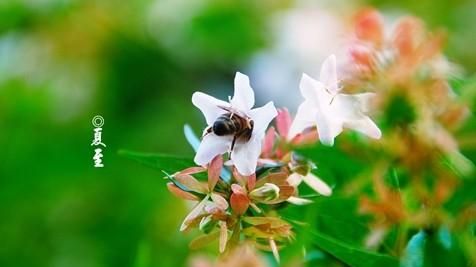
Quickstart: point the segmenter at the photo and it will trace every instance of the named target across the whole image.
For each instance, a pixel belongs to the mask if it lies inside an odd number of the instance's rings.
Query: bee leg
[[[237,137],[235,135],[232,141],[231,147],[229,153],[229,159],[231,159],[231,155],[234,148]]]
[[[208,126],[210,127],[205,128],[202,134],[202,138],[211,133],[212,131],[212,126]]]
[[[248,118],[246,121],[247,123],[247,128],[252,129],[253,125],[251,124],[253,124],[252,120]]]

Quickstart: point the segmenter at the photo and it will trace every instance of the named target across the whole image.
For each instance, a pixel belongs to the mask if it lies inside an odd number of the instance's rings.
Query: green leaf
[[[368,220],[368,218],[357,213],[357,199],[353,198],[325,197],[327,198],[316,199],[314,203],[306,206],[297,207],[291,206],[281,212],[282,217],[288,221],[292,222],[298,236],[296,239],[301,247],[304,246],[309,252],[317,248],[327,253],[341,261],[351,266],[360,267],[391,267],[398,266],[398,259],[389,255],[376,253],[372,251],[365,249],[361,245],[365,236],[368,232],[368,228],[365,224]]]
[[[125,157],[136,161],[144,165],[155,169],[160,171],[164,171],[168,173],[174,173],[178,171],[182,170],[188,167],[195,166],[195,164],[192,159],[170,155],[162,154],[146,153],[134,152],[125,150],[121,150],[118,154]]]
[[[451,87],[457,94],[461,96],[462,99],[473,99],[474,95],[475,90],[476,92],[476,75],[472,75],[474,76],[464,77],[454,77],[449,80],[449,83]]]
[[[192,249],[198,249],[202,248],[215,241],[218,240],[220,233],[219,231],[216,231],[209,234],[207,234],[201,235],[197,237],[190,242],[189,247]]]
[[[293,221],[312,222],[312,229],[317,229],[322,233],[352,245],[358,245],[362,244],[364,239],[369,232],[369,228],[366,224],[369,222],[369,218],[358,213],[358,203],[357,198],[345,198],[330,196],[332,197],[324,197],[313,199],[314,203],[304,206],[290,206],[281,212],[281,215],[288,220]],[[302,214],[307,214],[308,217],[303,218]]]
[[[401,127],[407,127],[411,124],[416,120],[418,116],[416,108],[413,105],[408,98],[408,97],[402,94],[396,94],[390,98],[390,101],[386,108],[385,113],[384,122],[382,123],[385,128],[392,128],[400,126]]]
[[[134,267],[143,267],[150,266],[151,264],[151,251],[149,243],[145,242],[146,241],[141,241],[138,246],[134,262]]]
[[[456,216],[460,212],[471,205],[475,200],[474,188],[476,188],[476,179],[465,179],[467,180],[462,180],[460,186],[456,190],[452,196],[444,205],[446,210],[447,210]]]
[[[333,237],[345,242],[356,245],[361,244],[370,230],[366,224],[368,222],[368,218],[357,213],[357,201],[354,199],[328,198],[326,199],[318,199],[315,206],[318,211],[315,223],[315,229],[319,229],[319,231]],[[348,226],[352,224],[352,228]]]
[[[388,255],[380,254],[370,251],[348,244],[336,239],[321,233],[320,232],[309,232],[312,237],[312,243],[319,248],[335,257],[345,263],[351,266],[356,267],[397,267],[399,264],[397,259]]]
[[[474,173],[475,167],[474,163],[463,155],[463,154],[458,151],[454,151],[454,152],[447,153],[447,154],[443,156],[443,163],[447,166],[456,174],[460,177],[463,178],[473,178],[472,174]]]
[[[335,180],[342,181],[348,181],[350,177],[354,177],[362,171],[367,168],[370,162],[366,162],[363,155],[358,159],[352,157],[340,150],[333,147],[329,147],[322,145],[315,145],[315,146],[296,150],[299,154],[313,161],[317,165],[317,170],[313,171],[321,178],[325,180],[328,184],[333,185]]]

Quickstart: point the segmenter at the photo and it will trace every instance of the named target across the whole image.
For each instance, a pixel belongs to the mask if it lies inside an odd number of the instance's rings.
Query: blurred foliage
[[[179,233],[178,228],[188,209],[184,203],[171,196],[164,185],[162,173],[142,167],[116,154],[120,148],[189,156],[193,153],[182,134],[182,126],[188,122],[196,130],[203,125],[202,119],[190,103],[190,96],[194,90],[215,90],[216,95],[226,99],[234,72],[243,69],[254,53],[270,45],[268,23],[272,15],[293,6],[293,1],[230,1],[208,0],[196,1],[134,1],[52,0],[48,1],[0,0],[0,146],[3,150],[0,167],[0,234],[2,241],[0,248],[0,266],[185,266],[193,252],[186,246],[193,236]],[[289,210],[290,216],[301,220],[305,216],[322,231],[297,239],[314,244],[315,251],[308,251],[310,266],[344,266],[335,257],[352,266],[373,266],[348,255],[342,247],[355,246],[356,256],[369,253],[375,258],[374,266],[392,265],[392,258],[380,256],[359,247],[365,229],[359,230],[366,218],[348,211],[355,210],[356,201],[328,199],[308,207],[305,212]],[[362,6],[372,4],[391,11],[398,10],[420,16],[433,28],[444,27],[449,35],[446,51],[450,59],[466,69],[468,77],[476,71],[476,54],[472,46],[476,41],[475,1],[372,1],[359,1]],[[318,147],[312,155],[322,168],[316,171],[339,191],[351,173],[365,175],[365,157],[348,159],[337,151]],[[94,169],[92,162],[93,150],[90,146],[94,132],[90,120],[96,113],[105,117],[103,140],[107,146],[104,153],[105,169]],[[475,122],[473,117],[458,134],[463,153],[476,163]],[[466,182],[445,206],[451,212],[474,200],[474,179]],[[445,262],[445,246],[433,240],[438,233],[424,233],[425,245],[436,257],[429,260]],[[476,83],[475,78],[459,83],[461,89],[456,88],[474,111],[476,104]],[[392,122],[412,119],[412,113],[401,114],[406,108],[396,99],[387,119]],[[474,221],[473,232],[450,237],[451,242],[474,245]],[[283,258],[291,262],[303,249],[297,244],[283,251]],[[335,161],[340,165],[330,164],[326,170],[326,161]],[[210,248],[205,255],[215,255],[215,250]]]

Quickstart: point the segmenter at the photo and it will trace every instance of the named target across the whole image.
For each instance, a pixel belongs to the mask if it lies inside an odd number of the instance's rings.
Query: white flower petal
[[[219,221],[220,230],[219,241],[219,252],[222,253],[225,251],[228,239],[228,233],[227,226],[225,221]]]
[[[274,102],[268,102],[267,104],[259,108],[256,108],[250,111],[249,114],[254,123],[253,130],[253,134],[259,135],[265,132],[265,131],[270,123],[277,115],[277,111],[273,103]]]
[[[312,203],[313,201],[308,199],[297,197],[290,196],[286,201],[292,204],[299,205],[304,205]]]
[[[192,102],[196,107],[200,109],[204,116],[208,125],[212,125],[217,118],[223,114],[227,112],[219,107],[220,106],[230,107],[230,103],[215,98],[211,96],[201,92],[195,92],[192,96]]]
[[[219,208],[222,210],[226,210],[228,207],[229,206],[228,203],[225,198],[220,195],[216,193],[212,193],[211,196],[211,197],[213,201],[217,206]]]
[[[372,230],[368,234],[365,239],[365,246],[368,248],[376,248],[381,244],[387,233],[387,228],[385,227],[380,226]]]
[[[310,187],[315,191],[322,195],[326,196],[330,196],[332,193],[332,189],[323,181],[318,177],[311,173],[308,173],[308,175],[302,177],[303,181]]]
[[[301,93],[305,99],[313,102],[317,102],[317,98],[316,91],[319,89],[325,90],[324,86],[325,85],[320,82],[315,80],[309,76],[307,74],[303,73],[300,83],[300,89]]]
[[[297,173],[292,173],[292,174],[288,176],[287,181],[288,182],[290,186],[297,187],[302,181],[302,175],[301,175]]]
[[[278,248],[276,244],[275,240],[271,239],[269,239],[269,245],[273,254],[274,257],[278,264],[278,266],[280,262],[280,258]]]
[[[308,101],[310,106],[303,106],[303,110],[296,115],[294,129],[290,130],[290,137],[298,133],[304,127],[308,127],[311,120],[315,123],[312,124],[317,124],[317,128],[320,141],[324,144],[329,145],[333,145],[335,136],[337,136],[342,130],[342,122],[338,121],[339,117],[336,117],[330,106],[333,100],[332,95],[329,94],[321,82],[317,81],[305,74],[303,74],[300,85],[301,92]],[[310,116],[314,117],[311,119]]]
[[[305,129],[312,126],[316,125],[315,116],[315,109],[312,104],[311,101],[305,100],[298,108],[297,113],[291,125],[287,136],[289,140],[290,140]]]
[[[331,118],[327,117],[333,115],[328,112],[319,111],[315,113],[315,116],[317,124],[317,128],[319,139],[321,143],[326,145],[331,146],[334,144],[334,138],[342,132],[342,122],[336,119]]]
[[[232,138],[232,136],[217,136],[211,133],[204,136],[200,144],[194,159],[195,163],[202,166],[207,164],[217,155],[223,154],[230,149]]]
[[[320,73],[320,80],[325,86],[328,91],[332,94],[336,94],[338,91],[338,85],[336,63],[336,59],[335,55],[331,55],[323,62]]]
[[[189,221],[194,219],[202,213],[204,207],[208,200],[209,196],[206,196],[202,201],[198,203],[186,217],[183,221],[181,227],[180,226],[180,231],[184,231],[188,227]]]
[[[254,105],[255,98],[253,89],[251,88],[249,78],[245,75],[237,71],[234,82],[234,95],[230,102],[233,107],[244,112],[249,111]]]
[[[350,128],[358,131],[373,138],[377,139],[381,137],[381,131],[373,121],[366,115],[364,113],[368,108],[369,103],[374,94],[370,93],[366,93],[364,94],[348,95],[344,94],[340,94],[336,96],[333,105],[334,113],[341,118],[342,122],[346,128]]]
[[[366,116],[362,118],[364,119],[348,121],[344,123],[344,126],[348,128],[353,129],[362,133],[372,138],[376,139],[380,139],[382,134],[380,130],[377,126],[369,117]]]
[[[368,92],[369,93],[365,93],[357,94],[353,95],[357,100],[359,104],[360,110],[365,113],[368,112],[369,112],[372,100],[375,98],[376,95],[377,94]]]
[[[333,145],[335,137],[341,133],[344,127],[350,128],[356,130],[374,138],[380,138],[381,132],[372,120],[365,114],[369,109],[369,103],[374,94],[368,93],[352,95],[340,94],[337,92],[339,91],[336,66],[336,59],[333,54],[325,60],[322,66],[320,76],[320,81],[317,81],[305,74],[303,74],[300,85],[300,89],[302,94],[306,100],[300,107],[287,137],[290,139],[305,128],[317,123],[317,129],[320,142],[327,145]]]
[[[364,109],[367,109],[367,104],[369,95],[367,94],[347,95],[349,94],[337,94],[334,99],[330,107],[334,112],[333,116],[338,117],[343,121],[348,120],[356,120],[360,119],[365,116],[364,113]]]
[[[248,142],[244,143],[236,143],[231,155],[231,159],[240,174],[246,176],[253,174],[256,171],[257,161],[261,152],[261,140],[265,136],[261,135],[259,136],[252,136]]]

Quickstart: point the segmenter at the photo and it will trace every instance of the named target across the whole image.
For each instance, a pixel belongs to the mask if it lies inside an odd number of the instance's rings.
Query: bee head
[[[233,122],[231,119],[224,117],[220,117],[214,122],[213,127],[213,131],[216,135],[221,136],[227,135],[234,134],[236,130]]]

